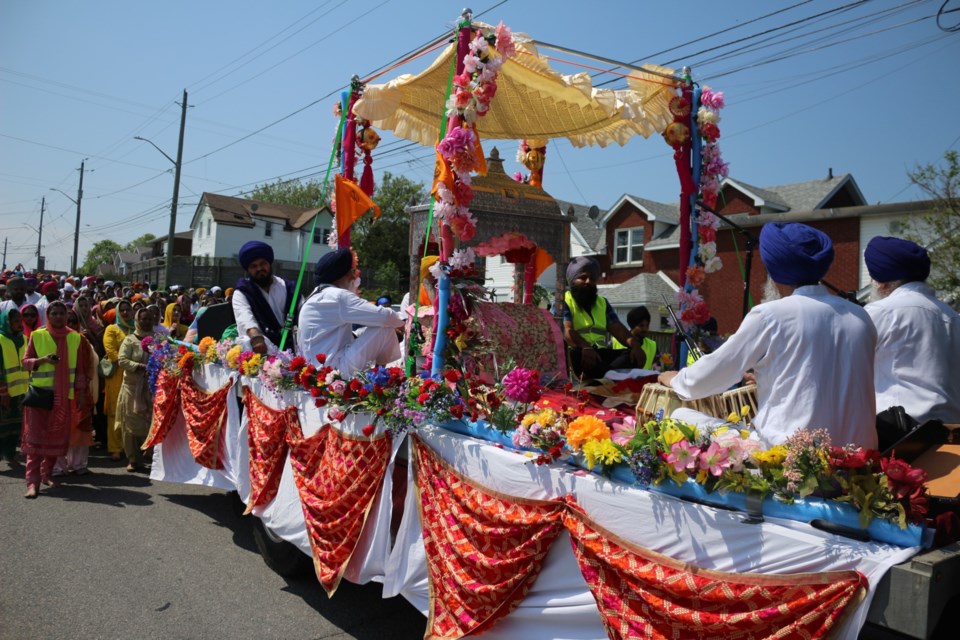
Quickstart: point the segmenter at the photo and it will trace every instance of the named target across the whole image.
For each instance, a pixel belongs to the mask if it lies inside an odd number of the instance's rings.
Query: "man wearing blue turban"
[[[316,287],[302,307],[299,318],[298,352],[312,363],[318,354],[326,355],[325,363],[337,369],[345,376],[351,376],[372,364],[384,365],[399,359],[401,354],[397,332],[405,324],[402,315],[387,306],[378,306],[357,296],[360,271],[355,253],[349,248],[341,248],[321,256],[316,265],[314,280]]]
[[[245,272],[245,277],[238,280],[232,299],[232,307],[236,321],[238,334],[241,339],[249,339],[252,351],[261,354],[266,354],[270,345],[280,345],[285,317],[292,303],[295,287],[294,283],[273,275],[274,252],[270,245],[260,241],[248,241],[239,249],[238,260]]]
[[[930,273],[931,261],[925,249],[914,242],[892,237],[875,237],[869,242],[863,256],[872,281],[875,300],[865,308],[877,328],[878,338],[875,367],[876,402],[879,412],[898,405],[920,423],[930,420],[940,420],[946,423],[960,423],[960,315],[945,303],[937,299],[933,291],[925,282]]]
[[[681,371],[661,373],[660,384],[670,385],[685,401],[720,394],[741,380],[745,372],[753,369],[757,384],[758,412],[751,422],[766,447],[783,443],[792,433],[802,428],[826,428],[836,446],[852,444],[875,449],[877,443],[873,376],[876,332],[865,310],[829,292],[819,281],[825,276],[834,258],[833,244],[826,233],[799,223],[766,223],[760,235],[760,256],[781,298],[758,305],[747,314],[737,332],[719,348]],[[674,417],[709,425],[709,421],[684,409],[674,411]]]

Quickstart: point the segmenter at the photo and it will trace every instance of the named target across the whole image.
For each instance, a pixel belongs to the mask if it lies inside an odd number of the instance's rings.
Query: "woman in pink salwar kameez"
[[[43,365],[54,365],[54,404],[50,410],[24,406],[24,425],[20,452],[26,455],[26,498],[36,498],[41,482],[52,487],[57,486],[51,475],[57,457],[65,455],[69,444],[71,429],[76,419],[77,403],[85,403],[87,399],[87,375],[89,354],[87,349],[79,349],[76,356],[75,375],[71,385],[67,335],[73,331],[66,326],[67,308],[62,302],[56,301],[49,304],[46,310],[47,320],[46,330],[56,346],[56,360],[50,355],[39,358],[35,344],[37,330],[32,334],[23,359],[23,370],[33,373]]]

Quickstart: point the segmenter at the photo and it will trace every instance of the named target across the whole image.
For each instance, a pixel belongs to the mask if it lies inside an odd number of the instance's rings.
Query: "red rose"
[[[298,371],[303,368],[306,364],[306,359],[301,356],[295,356],[291,361],[289,365],[289,370]]]
[[[902,460],[891,457],[889,458],[881,458],[880,462],[883,473],[887,476],[888,486],[898,500],[913,495],[919,496],[922,491],[918,492],[927,479],[927,473],[922,469],[912,467]]]
[[[328,402],[326,398],[317,398],[315,401],[315,406],[319,408],[326,406],[327,402]]]
[[[362,430],[363,435],[367,436],[368,437],[372,435],[374,431],[375,428],[373,424],[367,424]]]
[[[367,397],[369,393],[366,389],[362,388],[356,393],[358,394],[359,398],[363,399]]]
[[[325,364],[326,360],[326,355],[322,353],[315,355],[317,361],[321,364]]]
[[[422,405],[424,404],[428,401],[430,397],[428,393],[422,393],[417,397],[417,402]]]
[[[457,404],[450,407],[449,411],[452,416],[457,419],[461,419],[464,414],[464,409],[463,405]]]
[[[362,389],[362,385],[360,381],[354,379],[348,384],[351,391],[357,392]]]
[[[373,392],[377,395],[382,395],[383,393],[383,388],[379,384],[375,384],[373,388]]]
[[[314,386],[314,387],[310,388],[310,395],[314,398],[318,398],[321,394],[321,390],[318,388]]]
[[[454,369],[446,369],[443,375],[446,381],[452,383],[456,383],[461,377],[460,372]]]

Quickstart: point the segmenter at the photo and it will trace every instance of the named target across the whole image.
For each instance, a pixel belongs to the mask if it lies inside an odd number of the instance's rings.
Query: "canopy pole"
[[[346,112],[346,125],[343,131],[343,141],[342,150],[343,156],[342,173],[343,177],[356,183],[355,175],[356,153],[356,117],[353,112],[353,108],[361,93],[362,86],[357,75],[351,77],[350,95]],[[347,228],[342,237],[337,238],[338,248],[349,248],[351,243],[351,228]]]
[[[627,63],[569,48],[541,41],[533,40],[533,44],[543,47],[580,56],[584,58],[589,59],[648,74],[674,81],[689,82],[689,78],[682,69],[680,75],[668,74]],[[688,67],[683,68],[689,71]]]
[[[674,158],[681,186],[680,201],[680,250],[679,263],[680,267],[679,280],[680,287],[686,291],[686,270],[691,258],[692,235],[691,230],[691,220],[692,202],[696,195],[696,188],[693,177],[691,165],[692,157],[692,139],[697,134],[695,129],[691,129],[689,139],[675,151]],[[683,96],[691,106],[691,116],[696,113],[693,103],[693,87],[691,77],[691,71],[689,67],[683,67],[681,71],[683,85],[682,92]],[[679,356],[677,365],[680,370],[685,366],[688,352],[685,342],[679,345]],[[682,327],[676,328],[682,331]]]

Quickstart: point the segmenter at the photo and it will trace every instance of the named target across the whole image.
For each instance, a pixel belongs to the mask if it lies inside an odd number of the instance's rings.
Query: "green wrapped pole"
[[[304,245],[300,269],[290,307],[287,312],[279,346],[280,351],[284,350],[288,336],[293,327],[294,317],[301,289],[310,247],[319,213],[314,216],[308,238]],[[333,144],[324,179],[320,202],[327,202],[330,175],[336,154],[337,144]],[[347,112],[342,112],[334,140],[340,141]]]

